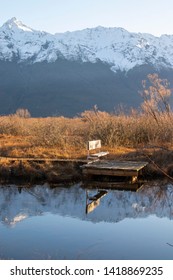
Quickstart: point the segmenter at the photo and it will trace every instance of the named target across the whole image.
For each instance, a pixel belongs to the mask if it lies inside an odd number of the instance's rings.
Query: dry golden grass
[[[87,153],[86,148],[88,140],[101,139],[102,143],[102,149],[109,151],[109,159],[127,159],[153,160],[167,172],[172,176],[173,148],[172,142],[173,136],[173,113],[157,113],[157,122],[152,116],[145,113],[139,113],[133,110],[128,116],[123,113],[117,114],[110,114],[96,110],[82,112],[81,116],[72,119],[61,117],[35,118],[22,118],[15,115],[11,116],[0,117],[0,157],[21,157],[52,158],[86,158]],[[50,162],[43,165],[31,163],[26,163],[22,171],[26,177],[31,173],[33,178],[44,178],[46,172],[50,180],[60,175],[57,171],[55,173],[55,166],[51,166]],[[2,158],[0,168],[1,174],[6,174],[6,177],[11,176],[11,168],[15,170],[15,174],[21,174],[20,166],[16,163],[2,163]],[[151,164],[150,173],[154,176],[155,173],[159,173],[155,166]],[[73,173],[71,167],[69,172]]]
[[[36,118],[23,118],[16,116],[12,116],[0,117],[0,156],[23,157],[68,158],[77,158],[86,157],[86,146],[88,140],[101,139],[103,148],[107,150],[112,154],[121,155],[119,154],[129,153],[130,150],[142,149],[153,146],[172,147],[173,131],[173,114],[162,113],[157,116],[158,123],[150,116],[146,114],[139,114],[133,111],[129,116],[122,113],[118,115],[110,114],[103,112],[93,110],[89,111],[86,111],[76,118],[71,119],[62,117]]]

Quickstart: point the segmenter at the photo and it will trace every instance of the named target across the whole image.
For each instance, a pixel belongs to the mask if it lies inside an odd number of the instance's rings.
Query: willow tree
[[[141,105],[143,112],[149,115],[151,115],[158,123],[158,116],[163,113],[170,114],[170,108],[169,99],[171,94],[171,90],[169,88],[169,84],[167,80],[168,79],[163,79],[159,78],[158,74],[150,74],[147,76],[148,80],[146,80],[142,81],[142,85],[143,89],[141,93],[143,99],[143,103]]]

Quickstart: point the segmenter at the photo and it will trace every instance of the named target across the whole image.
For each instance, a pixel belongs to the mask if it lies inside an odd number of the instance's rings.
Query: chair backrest
[[[91,140],[93,141],[88,141],[88,144],[87,148],[88,150],[92,150],[101,148],[101,140]]]

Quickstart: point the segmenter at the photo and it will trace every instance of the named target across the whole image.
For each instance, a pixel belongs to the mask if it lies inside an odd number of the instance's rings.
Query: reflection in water
[[[12,225],[30,216],[38,216],[48,212],[55,214],[59,214],[63,216],[69,216],[78,218],[82,220],[89,220],[95,223],[100,221],[111,222],[117,222],[127,218],[137,218],[146,217],[153,214],[159,217],[166,217],[172,220],[173,216],[173,185],[162,186],[154,186],[150,187],[146,185],[141,188],[138,192],[111,190],[86,190],[80,187],[80,185],[76,185],[70,188],[51,188],[46,184],[43,186],[37,186],[30,188],[19,188],[15,186],[1,187],[0,190],[0,221],[8,225]],[[99,205],[98,209],[86,216],[86,203],[92,205],[92,202],[96,202],[95,205]]]
[[[103,190],[97,190],[97,193],[91,196],[89,193],[89,190],[86,190],[86,214],[90,213],[90,212],[94,211],[94,209],[100,205],[100,201],[102,197],[103,198],[108,192]]]
[[[144,259],[173,259],[173,248],[170,247],[173,242],[172,232],[173,228],[172,222],[173,216],[173,185],[159,186],[156,185],[152,187],[145,185],[136,192],[111,190],[86,190],[77,185],[67,188],[60,187],[51,189],[48,184],[41,186],[38,185],[31,188],[19,188],[16,186],[0,186],[0,258],[29,259],[42,259],[46,258],[63,259]]]

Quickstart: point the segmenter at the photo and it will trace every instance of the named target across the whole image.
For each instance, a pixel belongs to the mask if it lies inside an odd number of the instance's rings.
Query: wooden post
[[[136,183],[138,179],[138,176],[132,176],[132,183]]]

